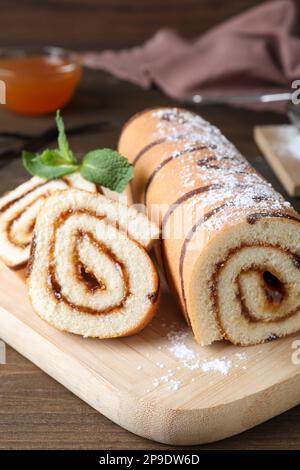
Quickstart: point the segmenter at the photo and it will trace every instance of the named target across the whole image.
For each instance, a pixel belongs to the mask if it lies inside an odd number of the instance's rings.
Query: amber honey
[[[75,54],[61,54],[46,54],[0,57],[0,80],[4,81],[6,89],[6,102],[5,106],[9,109],[23,114],[32,115],[49,113],[61,108],[70,100],[81,78],[82,70],[79,60]]]

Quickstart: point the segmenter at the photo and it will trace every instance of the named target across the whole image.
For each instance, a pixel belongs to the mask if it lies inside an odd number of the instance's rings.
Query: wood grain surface
[[[255,126],[254,131],[254,138],[258,146],[276,175],[290,196],[300,196],[300,175],[299,171],[300,155],[300,148],[298,149],[298,153],[296,155],[294,150],[289,147],[295,143],[295,139],[300,135],[295,126],[291,125],[277,125],[275,126],[269,125],[263,126]]]
[[[42,44],[50,43],[78,48],[116,47],[134,44],[145,39],[158,28],[165,25],[177,28],[189,38],[219,21],[260,2],[254,0],[223,2],[216,0],[189,1],[189,9],[181,7],[182,2],[171,0],[165,2],[140,0],[111,1],[47,0],[43,3],[33,0],[1,0],[0,37],[1,45]],[[7,346],[7,365],[0,365],[0,449],[58,449],[167,449],[172,447],[155,443],[138,437],[124,430],[98,413],[13,350]],[[72,138],[72,146],[80,153],[98,146],[115,146],[121,125],[135,112],[146,107],[176,104],[155,90],[144,91],[99,72],[87,72],[73,102],[64,112],[67,125],[105,117],[111,122],[111,128],[101,133]],[[287,123],[287,116],[271,113],[261,113],[218,106],[199,108],[199,113],[219,127],[228,136],[259,171],[286,197],[284,190],[256,147],[252,135],[254,125]],[[299,406],[276,418],[240,435],[201,448],[220,449],[298,449],[300,445],[300,408]],[[38,133],[52,124],[52,117],[28,118],[11,114],[0,108],[0,129],[25,131]],[[0,173],[0,193],[12,188],[28,177],[19,160],[10,162]],[[297,199],[290,199],[299,211],[300,203]],[[113,14],[117,14],[118,22],[113,24],[111,20]]]
[[[149,38],[157,29],[166,27],[176,29],[186,37],[190,38],[200,34],[216,24],[253,6],[264,3],[260,0],[164,0],[25,0],[1,0],[0,5],[1,10],[0,25],[0,45],[21,45],[26,46],[50,44],[63,46],[75,49],[112,47],[113,48],[135,45]],[[300,5],[300,0],[295,1]]]

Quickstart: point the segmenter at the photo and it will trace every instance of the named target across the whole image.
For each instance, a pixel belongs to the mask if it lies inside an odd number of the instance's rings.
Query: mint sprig
[[[25,151],[23,151],[22,158],[24,166],[29,173],[34,176],[38,176],[47,179],[52,179],[59,178],[66,175],[74,172],[79,169],[79,165],[69,163],[61,159],[61,157],[57,154],[55,150],[51,150],[47,149],[41,154],[37,154]]]
[[[81,176],[87,180],[115,191],[122,192],[128,183],[133,177],[133,165],[129,163],[127,159],[116,151],[108,148],[94,150],[87,153],[83,158],[80,164],[69,146],[68,140],[65,132],[63,120],[58,110],[56,116],[56,122],[58,129],[58,149],[47,149],[40,153],[23,152],[22,157],[24,166],[31,175],[42,177],[46,179],[55,179],[74,172],[80,171]]]
[[[56,114],[56,118],[55,118],[58,130],[58,140],[59,152],[62,157],[67,161],[71,163],[76,163],[76,159],[72,151],[70,150],[68,141],[65,132],[64,123],[62,118],[60,114],[60,110],[57,110]]]
[[[116,151],[105,148],[91,151],[86,154],[83,160],[80,170],[82,177],[89,181],[95,182],[100,185],[112,189],[113,187],[116,192],[123,192],[127,184],[133,177],[133,165],[130,164],[126,158],[125,158]]]

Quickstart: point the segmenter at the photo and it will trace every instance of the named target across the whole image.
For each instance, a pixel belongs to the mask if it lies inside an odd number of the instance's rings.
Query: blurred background
[[[41,0],[0,0],[0,42],[1,46],[13,45],[34,46],[49,44],[80,50],[89,49],[117,48],[137,45],[146,40],[159,29],[165,27],[173,28],[188,38],[192,38],[204,32],[216,24],[263,2],[258,0]],[[296,4],[300,5],[300,0],[296,0]]]

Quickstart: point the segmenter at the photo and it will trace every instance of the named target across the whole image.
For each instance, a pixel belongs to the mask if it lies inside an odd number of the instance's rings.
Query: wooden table
[[[166,449],[170,447],[151,442],[129,433],[99,414],[12,349],[7,346],[7,365],[0,365],[0,449]],[[122,124],[135,112],[147,107],[176,104],[155,90],[145,91],[99,72],[85,72],[84,79],[73,102],[63,113],[67,126],[81,122],[86,122],[102,118],[109,120],[111,127],[104,131],[71,139],[72,148],[81,153],[94,148],[104,146],[116,147],[117,139]],[[219,106],[199,108],[199,113],[219,127],[227,135],[262,174],[281,192],[286,196],[280,185],[255,146],[252,135],[253,126],[258,124],[283,123],[287,121],[286,116],[265,112],[261,113]],[[272,420],[240,435],[201,448],[220,449],[277,449],[282,448],[297,449],[300,445],[300,406]],[[46,128],[54,122],[52,116],[29,118],[12,114],[0,107],[0,129],[25,131],[37,133]],[[28,177],[19,159],[9,163],[0,173],[1,193],[12,188]],[[295,207],[300,209],[300,201],[293,200]]]

